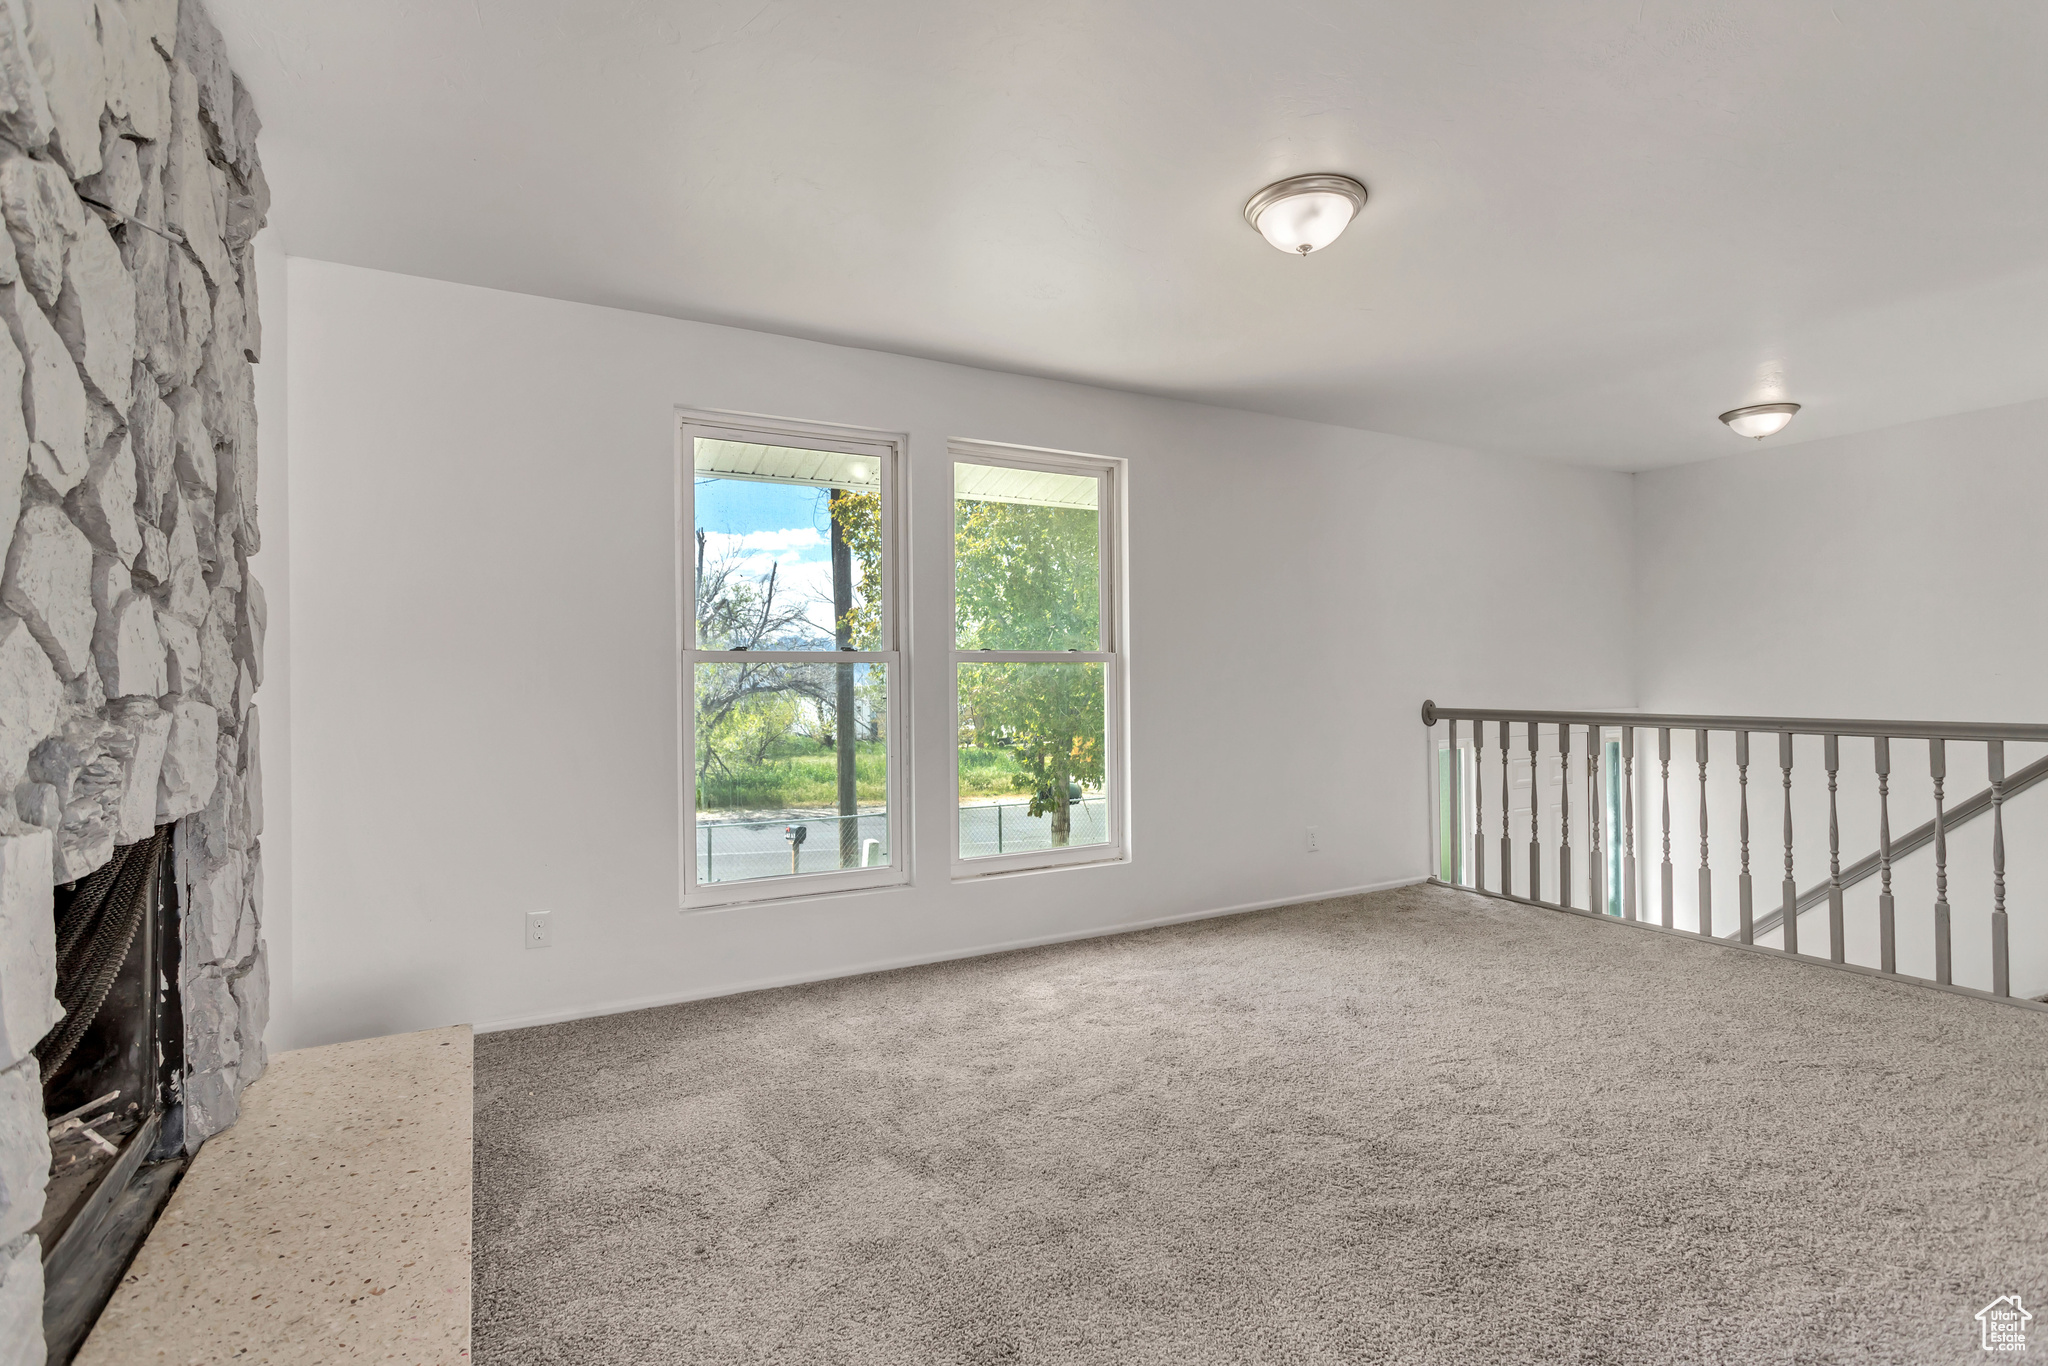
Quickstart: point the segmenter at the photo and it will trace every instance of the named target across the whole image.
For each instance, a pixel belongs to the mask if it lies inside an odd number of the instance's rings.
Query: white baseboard
[[[1382,891],[1425,883],[1428,877],[1412,877],[1272,899],[1038,937],[1007,941],[933,954],[899,957],[809,973],[790,974],[680,992],[532,1014],[476,1023],[473,1032],[483,1034],[603,1016],[737,994],[1002,953],[1015,950],[1109,936],[1165,926]]]

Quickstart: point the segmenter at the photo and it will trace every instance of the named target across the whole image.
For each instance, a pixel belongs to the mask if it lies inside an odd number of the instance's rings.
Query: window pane
[[[958,665],[960,858],[972,858],[1066,846],[1106,844],[1109,840],[1105,779],[1105,666],[1099,663],[993,663]]]
[[[956,462],[956,640],[958,649],[1023,651],[1098,650],[1100,645],[1099,524],[1099,481],[1095,477]]]
[[[891,856],[887,802],[887,664],[778,664],[746,662],[695,665],[697,870],[699,883],[719,883],[887,864]]]
[[[881,599],[880,458],[697,437],[694,442],[696,645],[709,649],[881,649]]]

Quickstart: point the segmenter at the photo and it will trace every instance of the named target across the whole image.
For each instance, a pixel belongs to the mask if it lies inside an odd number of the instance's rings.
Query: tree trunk
[[[843,663],[836,666],[836,714],[834,723],[837,787],[840,867],[853,868],[859,865],[860,841],[857,801],[857,771],[858,729],[855,718],[855,684],[853,664]],[[852,496],[836,487],[829,493],[830,549],[833,584],[835,646],[841,651],[852,649],[850,616],[853,608],[852,559],[842,519],[842,502]]]
[[[1054,847],[1064,847],[1070,843],[1072,810],[1069,800],[1070,779],[1067,750],[1063,748],[1054,756],[1052,777],[1054,796],[1054,803],[1050,819],[1051,840]]]
[[[1054,801],[1050,825],[1052,846],[1065,847],[1071,842],[1072,810],[1069,799],[1074,731],[1079,724],[1073,685],[1074,666],[1056,665],[1052,667],[1053,733],[1057,741],[1051,764]]]

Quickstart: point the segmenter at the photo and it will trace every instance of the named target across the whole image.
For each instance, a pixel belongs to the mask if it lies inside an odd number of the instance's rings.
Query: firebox
[[[70,1362],[185,1168],[179,1089],[183,1060],[178,889],[171,854],[173,826],[165,825],[146,840],[117,848],[105,866],[54,891],[57,957],[57,997],[66,1014],[35,1049],[42,1071],[52,1159],[44,1216],[35,1229],[44,1252],[44,1327],[51,1366]]]

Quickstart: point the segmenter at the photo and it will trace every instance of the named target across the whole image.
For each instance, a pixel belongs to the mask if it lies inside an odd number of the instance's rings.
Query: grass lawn
[[[1021,799],[1028,795],[1012,780],[1025,772],[1012,753],[1008,750],[967,747],[959,750],[959,793],[962,798],[1001,796],[1015,796]]]
[[[837,756],[835,750],[811,741],[793,738],[775,744],[764,764],[733,763],[730,773],[714,770],[699,783],[698,804],[699,811],[746,810],[771,810],[808,807],[832,807],[837,802]],[[872,804],[886,801],[884,745],[880,742],[859,743],[856,758],[856,792],[859,803]]]
[[[837,799],[837,756],[834,750],[810,741],[792,738],[774,746],[765,764],[735,766],[730,774],[714,772],[699,785],[698,806],[699,811],[755,811],[834,806]],[[1012,780],[1022,769],[1009,751],[968,748],[960,751],[960,794],[965,797],[1024,795]],[[857,800],[864,805],[886,801],[884,748],[881,742],[863,742],[857,747]]]

